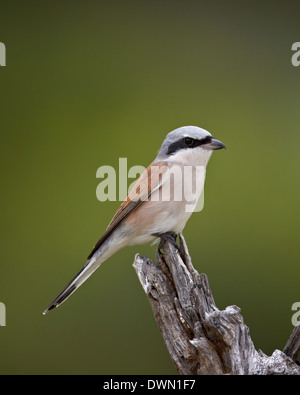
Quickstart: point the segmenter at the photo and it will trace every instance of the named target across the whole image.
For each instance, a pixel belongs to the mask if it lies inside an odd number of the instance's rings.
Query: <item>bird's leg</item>
[[[175,247],[179,250],[179,247],[176,240],[177,240],[177,234],[174,232],[166,232],[164,233],[158,233],[154,234],[155,236],[160,238],[162,240],[166,240],[168,241]],[[160,249],[162,248],[161,241],[158,248]]]

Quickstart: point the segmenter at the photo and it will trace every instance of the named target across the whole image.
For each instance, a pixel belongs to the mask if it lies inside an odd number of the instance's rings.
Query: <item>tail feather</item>
[[[85,281],[86,281],[89,276],[100,266],[100,262],[97,262],[95,258],[91,258],[86,264],[68,284],[63,290],[52,302],[43,313],[44,315],[46,314],[51,310],[57,307],[61,304]]]
[[[124,243],[120,237],[119,238],[120,232],[115,232],[104,240],[102,242],[95,251],[90,257],[85,265],[78,273],[68,284],[58,296],[57,296],[43,313],[45,315],[51,310],[57,307],[61,304],[83,284],[93,273],[100,265],[121,248],[124,247]]]

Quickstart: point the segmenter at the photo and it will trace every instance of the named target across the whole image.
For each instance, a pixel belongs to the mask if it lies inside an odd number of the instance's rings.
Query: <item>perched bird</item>
[[[182,232],[196,205],[204,186],[206,167],[213,150],[225,148],[223,143],[213,138],[209,132],[201,128],[193,126],[185,126],[168,133],[155,159],[151,164],[141,175],[130,192],[127,198],[121,205],[102,236],[97,243],[88,257],[85,265],[42,314],[45,314],[62,303],[105,261],[119,250],[127,246],[142,244],[156,241],[160,238],[169,238],[174,241],[170,236]]]

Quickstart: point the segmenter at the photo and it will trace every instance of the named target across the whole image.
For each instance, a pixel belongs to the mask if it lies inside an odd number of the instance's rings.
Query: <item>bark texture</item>
[[[250,336],[248,327],[244,323],[239,307],[232,305],[221,311],[217,308],[205,274],[199,274],[194,268],[183,236],[179,235],[180,245],[178,249],[171,241],[162,239],[156,254],[156,264],[148,258],[136,255],[133,265],[145,292],[148,297],[156,320],[172,359],[179,374],[186,375],[223,375],[227,374],[236,375],[300,375],[300,367],[296,361],[300,346],[300,327],[295,328],[283,352],[276,349],[270,357],[261,352],[256,350]]]

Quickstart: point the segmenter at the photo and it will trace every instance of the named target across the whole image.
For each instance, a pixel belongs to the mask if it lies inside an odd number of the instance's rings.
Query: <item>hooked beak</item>
[[[202,146],[204,149],[211,150],[217,150],[225,148],[226,150],[226,146],[220,141],[216,139],[212,138],[210,142],[205,144]]]

